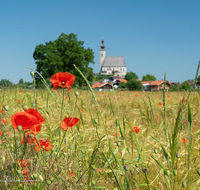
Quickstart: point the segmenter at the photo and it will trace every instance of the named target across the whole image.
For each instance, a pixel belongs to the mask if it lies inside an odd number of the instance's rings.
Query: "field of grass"
[[[142,92],[130,91],[100,92],[80,91],[62,89],[52,90],[38,90],[4,89],[0,91],[0,123],[0,189],[110,189],[108,190],[127,189],[189,189],[196,190],[200,189],[200,135],[199,131],[200,125],[199,115],[200,107],[200,93],[191,92],[172,92]],[[18,132],[11,124],[11,116],[16,113],[29,109],[37,109],[45,120],[38,135],[26,136],[24,131]],[[60,126],[63,119],[68,117],[75,117],[79,119],[79,123],[69,130],[63,131]],[[47,151],[42,146],[39,151],[35,150],[35,143],[25,144],[34,137],[38,143],[39,140],[50,140],[50,145],[55,145]],[[20,165],[19,159],[24,160],[24,166]],[[22,138],[27,140],[23,145]]]

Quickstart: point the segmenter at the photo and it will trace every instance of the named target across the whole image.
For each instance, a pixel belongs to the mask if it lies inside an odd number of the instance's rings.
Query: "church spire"
[[[102,42],[101,46],[100,46],[102,51],[106,50],[105,49],[104,40],[102,36],[102,41],[100,42]]]

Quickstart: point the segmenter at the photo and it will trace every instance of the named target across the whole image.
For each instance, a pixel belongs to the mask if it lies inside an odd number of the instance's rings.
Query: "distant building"
[[[106,57],[105,45],[104,44],[104,40],[102,37],[102,43],[100,47],[101,47],[100,54],[100,71],[101,75],[110,75],[114,73],[115,76],[118,76],[124,78],[127,72],[127,70],[125,60],[123,56],[113,57]]]

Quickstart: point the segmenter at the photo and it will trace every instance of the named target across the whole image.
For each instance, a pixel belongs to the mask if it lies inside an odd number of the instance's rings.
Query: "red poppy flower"
[[[178,92],[177,95],[179,95]]]
[[[44,146],[44,150],[47,151],[51,150],[52,146],[53,147],[55,146],[53,145],[48,144],[50,143],[50,140],[39,140],[39,144],[38,146],[36,139],[34,142],[35,146],[35,150],[38,151],[40,151],[40,147],[42,151]]]
[[[22,173],[25,180],[29,180],[30,176],[30,170],[29,170],[25,168],[22,170]]]
[[[129,100],[126,101],[129,102]]]
[[[117,136],[121,136],[119,134],[115,133],[114,135],[117,137]]]
[[[169,100],[166,101],[169,102]]]
[[[97,173],[102,173],[103,171],[103,169],[102,168],[98,168],[97,171]]]
[[[187,143],[187,139],[183,138],[181,138],[181,140],[183,143]]]
[[[26,142],[27,145],[31,143],[34,143],[35,139],[35,137],[34,132],[30,132],[32,133],[26,133],[24,138],[23,136],[22,139],[22,144],[25,144]]]
[[[6,92],[3,92],[3,94],[6,94]]]
[[[187,124],[188,122],[186,119],[185,123]]]
[[[6,110],[1,110],[1,114],[3,114],[5,111]]]
[[[30,164],[26,161],[24,160],[26,159],[21,160],[20,158],[18,161],[21,165],[21,168],[24,168],[28,166]]]
[[[60,72],[55,74],[50,78],[51,83],[53,84],[53,88],[54,90],[57,89],[58,86],[62,87],[60,88],[64,88],[68,87],[70,89],[68,89],[69,91],[72,87],[70,86],[73,85],[75,78],[75,76],[74,75],[67,72],[64,73]]]
[[[80,111],[83,112],[85,110],[83,109]]]
[[[141,107],[141,105],[138,106]]]
[[[158,106],[162,106],[162,103],[159,103]]]
[[[1,132],[3,131],[0,131],[0,135],[1,137],[3,133]]]
[[[170,97],[169,95],[168,97]]]
[[[68,128],[68,130],[72,129],[70,128],[78,124],[79,120],[80,119],[73,117],[75,118],[69,117],[67,118],[66,118],[62,121],[61,126],[61,127],[65,132]]]
[[[130,130],[132,130],[132,132],[134,132],[138,134],[140,130],[140,128],[138,127],[134,127]]]
[[[20,90],[20,94],[21,93],[24,91]]]
[[[10,134],[10,133],[9,131],[4,134],[8,135]]]
[[[136,93],[135,96],[138,96]]]
[[[40,130],[41,129],[41,125],[45,122],[45,120],[38,111],[39,110],[35,109],[30,108],[26,110],[25,111],[25,112],[20,111],[11,116],[11,123],[13,127],[18,131],[17,126],[20,125],[22,126],[22,130],[29,130],[38,133]]]
[[[2,105],[1,108],[4,108],[4,105]]]
[[[2,122],[0,123],[8,123],[8,121],[3,119],[2,117]]]
[[[19,105],[21,102],[21,100],[18,100]]]
[[[183,102],[186,102],[188,100],[184,99]]]

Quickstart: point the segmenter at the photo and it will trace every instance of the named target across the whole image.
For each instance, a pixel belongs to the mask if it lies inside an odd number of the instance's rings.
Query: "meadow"
[[[200,143],[200,123],[199,119],[200,101],[200,92],[163,92],[121,91],[103,92],[71,89],[59,89],[55,90],[47,88],[38,90],[4,89],[0,90],[0,101],[1,105],[0,122],[0,189],[106,189],[113,190],[144,189],[189,189],[196,190],[200,189]],[[16,113],[23,115],[28,110],[36,110],[43,118],[41,128],[32,133],[27,133],[18,126],[13,127],[13,118]],[[63,120],[70,117],[73,125],[68,122],[64,127]],[[78,122],[72,122],[72,118],[77,118]],[[37,146],[41,140],[48,140]]]

